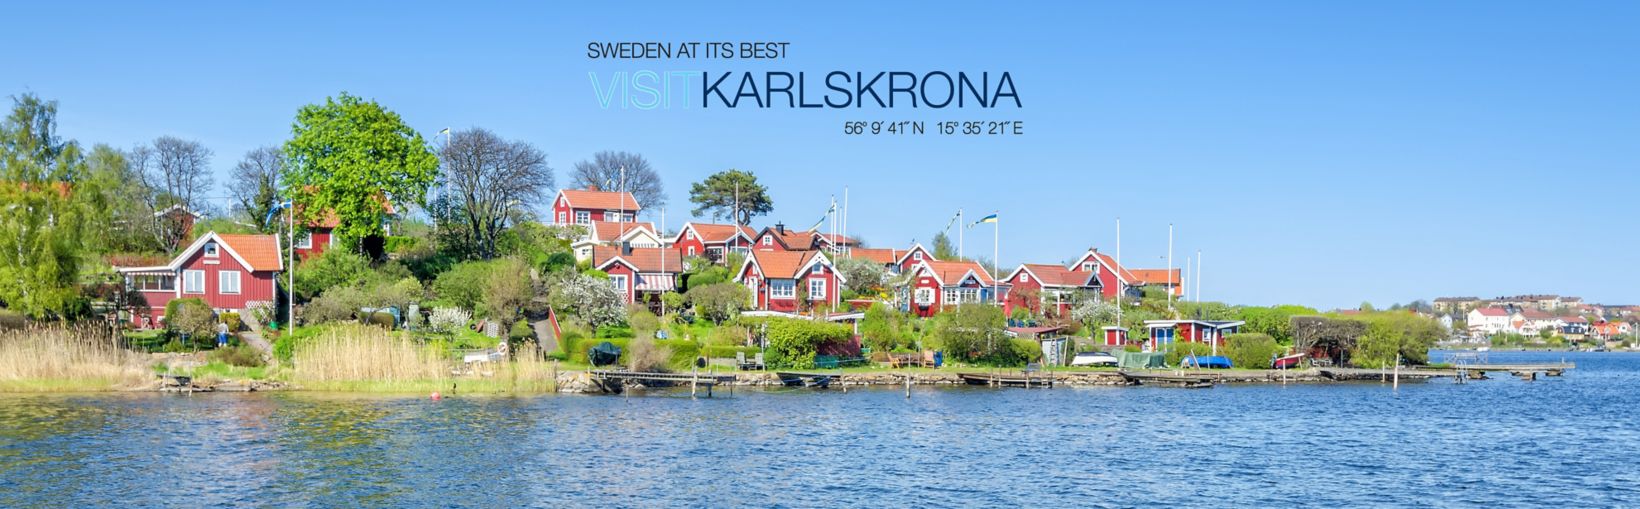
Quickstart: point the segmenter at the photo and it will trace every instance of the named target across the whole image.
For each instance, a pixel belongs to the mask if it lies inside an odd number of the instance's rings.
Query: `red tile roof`
[[[883,264],[894,264],[908,251],[890,248],[861,248],[857,247],[848,250],[848,255],[857,258],[864,259]]]
[[[600,242],[612,242],[617,240],[622,236],[635,229],[642,229],[654,233],[655,229],[652,223],[646,222],[622,222],[594,221],[591,226],[593,240]]]
[[[750,258],[760,269],[764,278],[775,279],[789,279],[796,278],[800,270],[811,262],[813,258],[821,254],[817,251],[753,251]]]
[[[255,271],[277,271],[282,269],[282,259],[278,243],[277,237],[273,235],[245,234],[216,234],[219,239],[234,253],[244,260],[250,270]]]
[[[703,243],[720,243],[725,242],[734,236],[737,231],[744,234],[749,240],[757,234],[756,230],[744,225],[701,223],[688,223],[688,226],[692,227]]]
[[[932,272],[942,285],[956,285],[970,270],[974,273],[982,286],[990,286],[996,283],[981,265],[972,261],[943,261],[925,260],[922,264],[926,265]]]
[[[1079,262],[1087,257],[1087,254],[1091,254],[1097,258],[1101,264],[1114,268],[1120,279],[1131,285],[1139,285],[1141,281],[1130,271],[1116,263],[1114,259],[1105,253],[1099,252],[1095,249],[1091,249],[1088,253],[1086,253],[1078,259]],[[1079,267],[1072,267],[1073,270],[1079,270]]]
[[[1129,272],[1133,274],[1140,283],[1151,284],[1165,285],[1170,283],[1176,285],[1181,284],[1181,268],[1173,269],[1130,269]]]
[[[1088,283],[1091,274],[1084,272],[1071,270],[1063,266],[1055,264],[1024,264],[1020,267],[1035,276],[1040,284],[1047,286],[1082,286]]]
[[[570,189],[561,190],[562,195],[568,200],[571,207],[582,209],[626,210],[637,212],[642,209],[630,192],[615,192],[594,190]]]
[[[1507,310],[1501,308],[1487,307],[1482,307],[1475,310],[1485,316],[1491,316],[1495,317],[1502,316],[1510,316]]]
[[[664,248],[633,248],[631,254],[622,254],[620,246],[593,246],[593,266],[602,268],[615,258],[635,267],[642,273],[678,273],[684,271],[683,258],[677,250]]]

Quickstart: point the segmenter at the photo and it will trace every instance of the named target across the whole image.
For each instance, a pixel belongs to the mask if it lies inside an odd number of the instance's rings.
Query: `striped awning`
[[[638,276],[634,289],[639,292],[663,292],[674,291],[676,288],[674,276],[668,274],[650,273],[645,273]]]

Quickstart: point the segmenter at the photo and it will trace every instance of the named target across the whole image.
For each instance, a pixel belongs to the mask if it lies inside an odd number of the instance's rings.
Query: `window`
[[[948,288],[943,290],[942,300],[945,305],[953,305],[961,303],[960,297],[958,289],[952,288]]]
[[[184,293],[201,294],[205,293],[205,272],[202,270],[185,270],[183,273]]]
[[[684,233],[684,238],[687,240],[694,240],[695,236],[693,231],[691,230],[686,230]]]
[[[696,247],[694,246],[689,246],[688,249],[688,256],[696,256],[697,254]]]
[[[635,218],[634,214],[630,213],[626,213],[622,216],[625,223],[626,222],[634,222]]]
[[[955,305],[965,303],[979,302],[979,290],[975,288],[946,288],[943,292],[943,304],[948,305]]]
[[[1027,273],[1021,273],[1020,278],[1020,282],[1025,283],[1029,283],[1030,281],[1030,275]]]
[[[312,242],[312,235],[309,231],[308,233],[304,233],[296,240],[296,247],[300,249],[311,249],[313,245]]]
[[[1081,267],[1081,271],[1093,271],[1096,265],[1092,262],[1084,262]]]
[[[130,282],[130,286],[134,289],[141,291],[162,291],[171,292],[175,291],[176,276],[171,275],[136,275],[131,277]]]
[[[772,246],[773,242],[773,236],[764,236],[761,240],[761,244],[767,246]]]
[[[824,299],[826,296],[826,289],[827,285],[825,279],[809,279],[809,299]]]
[[[913,253],[912,258],[919,261],[923,260],[923,253],[920,251]]]
[[[230,271],[218,271],[219,283],[219,293],[226,294],[239,294],[241,290],[240,279],[241,272],[237,271]]]
[[[562,211],[558,211],[556,216],[557,218],[556,223],[563,224],[567,223],[567,213]]]
[[[610,275],[610,280],[615,290],[619,292],[624,296],[627,290],[628,284],[628,275]]]
[[[581,210],[575,212],[575,222],[578,224],[590,224],[591,220],[589,211]]]
[[[218,245],[214,242],[208,242],[204,247],[205,257],[217,257],[219,254]]]
[[[776,298],[790,299],[795,297],[795,281],[791,280],[774,280],[770,282],[770,293],[771,297]]]
[[[934,289],[924,287],[916,289],[914,301],[920,305],[929,305],[933,304],[935,295]]]

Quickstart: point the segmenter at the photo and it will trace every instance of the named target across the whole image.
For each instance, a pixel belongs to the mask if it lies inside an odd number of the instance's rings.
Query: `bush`
[[[723,325],[711,329],[706,338],[707,343],[714,346],[741,347],[745,347],[750,331],[746,327],[735,325]]]
[[[236,312],[224,312],[219,315],[219,320],[223,323],[227,325],[230,332],[238,332],[241,328],[242,324],[240,314]]]
[[[305,323],[314,324],[351,321],[356,317],[362,295],[358,290],[352,287],[341,287],[332,289],[312,300],[302,308],[302,317]]]
[[[264,363],[260,352],[253,347],[244,344],[215,349],[208,354],[208,358],[213,361],[219,361],[232,366],[247,367],[262,367]]]
[[[736,316],[747,307],[751,297],[746,287],[735,283],[718,283],[710,285],[691,287],[687,295],[697,315],[703,318],[719,324]],[[806,292],[799,292],[801,296]]]
[[[1240,333],[1227,336],[1226,354],[1230,359],[1234,367],[1242,368],[1261,369],[1269,368],[1272,360],[1275,355],[1283,351],[1271,335],[1260,333]]]
[[[10,310],[0,309],[0,330],[15,330],[24,328],[26,325],[26,320],[23,314],[15,312]]]
[[[534,330],[527,320],[517,320],[509,330],[508,335],[509,339],[514,342],[520,342],[530,340],[534,338]]]
[[[685,276],[685,288],[691,290],[700,287],[723,283],[730,280],[731,276],[727,268],[710,264],[706,264],[698,270],[700,271]]]
[[[669,372],[672,359],[672,351],[664,346],[657,345],[655,340],[649,337],[638,336],[629,340],[622,353],[623,357],[629,370],[639,372]]]
[[[590,364],[587,354],[589,349],[603,342],[608,342],[621,349],[621,356],[617,363],[621,364],[627,362],[629,351],[628,346],[629,340],[625,338],[583,338],[571,343],[566,343],[572,345],[566,353],[567,358],[572,362],[583,364]]]
[[[393,315],[387,312],[373,312],[368,315],[366,321],[368,324],[380,327],[386,330],[393,330],[396,324]]]
[[[769,351],[779,356],[780,364],[771,363],[769,367],[780,368],[808,369],[813,367],[813,361],[819,346],[825,343],[846,341],[851,334],[847,326],[837,324],[798,319],[770,319],[768,330]]]
[[[213,327],[216,322],[213,310],[200,298],[191,297],[171,300],[167,304],[165,310],[165,324],[167,328],[178,333],[189,334],[196,342],[202,338],[211,338],[214,343],[214,332]]]
[[[352,285],[365,279],[370,274],[369,259],[345,249],[329,249],[315,256],[300,262],[295,273],[295,292],[299,301],[311,300],[329,289]]]
[[[912,342],[909,320],[904,314],[881,303],[873,303],[865,312],[861,322],[860,329],[863,343],[874,351],[887,352],[910,346]]]
[[[449,334],[457,331],[464,327],[471,319],[471,314],[463,309],[447,307],[434,308],[428,319],[428,327],[430,331],[441,334]]]
[[[666,310],[675,312],[681,310],[687,303],[685,296],[679,293],[670,291],[661,294],[661,300]]]
[[[444,304],[464,309],[479,309],[484,300],[485,294],[489,284],[492,267],[492,262],[474,262],[460,263],[437,276],[432,285],[433,293]]]
[[[1013,338],[1008,341],[1008,348],[997,361],[1004,365],[1020,365],[1040,360],[1042,353],[1041,345],[1036,340]]]

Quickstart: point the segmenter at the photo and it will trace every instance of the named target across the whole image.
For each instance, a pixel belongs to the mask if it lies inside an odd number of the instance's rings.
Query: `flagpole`
[[[661,244],[660,248],[658,252],[660,259],[661,274],[665,278],[666,270],[666,253],[668,249],[665,245],[664,236],[665,232],[666,212],[664,206],[660,213],[660,223],[657,228],[656,236]],[[666,306],[664,298],[661,301],[661,316],[665,316],[666,312]],[[675,278],[673,278],[674,286],[676,283]]]
[[[294,203],[292,199],[289,203],[287,212],[288,218],[290,250],[289,258],[290,262],[290,266],[287,275],[288,279],[287,300],[287,333],[294,333],[295,322],[294,311],[294,279],[295,263],[294,220]]]
[[[843,236],[848,237],[848,228],[849,190],[848,186],[845,186],[845,194],[844,205],[842,214],[843,218]],[[852,253],[852,245],[845,245],[846,252],[850,254]]]
[[[963,258],[964,232],[966,225],[964,222],[962,208],[959,207],[959,210],[957,216],[957,222],[959,226],[959,260]]]
[[[1122,313],[1122,295],[1120,279],[1120,275],[1117,268],[1113,267],[1113,272],[1116,276],[1116,283],[1117,289],[1116,296],[1117,320],[1117,327],[1122,327],[1122,323],[1121,319]],[[1120,218],[1116,217],[1116,251],[1117,249],[1116,262],[1119,268],[1120,264],[1121,254]],[[1097,266],[1096,264],[1094,277],[1097,278]],[[1154,338],[1151,338],[1154,350]]]
[[[1173,270],[1174,224],[1169,223],[1168,248],[1168,269],[1167,267],[1168,287],[1166,288],[1167,294],[1167,304],[1170,311],[1173,309],[1173,288],[1174,284],[1172,268]]]
[[[1000,268],[1000,216],[999,212],[994,212],[995,219],[993,223],[994,227],[993,280],[993,303],[1000,303],[1000,276],[999,272]]]

